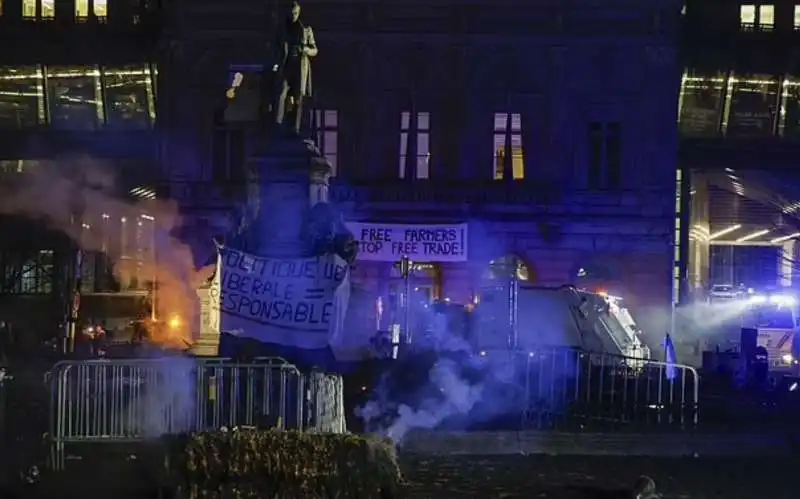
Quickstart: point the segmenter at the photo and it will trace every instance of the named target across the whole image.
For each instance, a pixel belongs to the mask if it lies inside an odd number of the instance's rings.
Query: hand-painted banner
[[[364,223],[351,222],[346,224],[359,244],[358,260],[367,261],[387,261],[396,262],[405,256],[416,262],[461,262],[467,260],[467,249],[468,235],[467,224],[443,225],[411,225]]]
[[[336,255],[309,258],[287,259],[266,258],[227,248],[220,252],[218,264],[218,277],[212,284],[210,301],[216,304],[221,314],[221,331],[265,342],[310,349],[328,347],[331,337],[338,335],[347,307],[347,297],[349,293],[349,266]]]

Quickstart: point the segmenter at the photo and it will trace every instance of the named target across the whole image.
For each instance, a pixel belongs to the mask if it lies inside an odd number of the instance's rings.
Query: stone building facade
[[[414,275],[414,285],[432,297],[464,303],[476,300],[479,280],[501,261],[522,268],[520,275],[534,285],[581,284],[605,288],[640,307],[654,307],[662,313],[651,314],[653,327],[662,327],[680,276],[676,243],[676,167],[677,133],[675,125],[680,74],[676,48],[680,6],[670,1],[623,1],[599,4],[528,2],[336,2],[304,1],[302,19],[314,28],[320,52],[314,63],[313,137],[336,169],[331,192],[349,222],[362,222],[379,231],[391,223],[405,228],[468,224],[467,258],[422,261]],[[173,196],[185,206],[198,254],[211,255],[207,234],[226,231],[237,217],[230,209],[241,196],[242,165],[254,140],[253,113],[258,100],[256,79],[264,61],[265,28],[278,17],[263,5],[243,1],[217,6],[202,2],[183,3],[180,17],[181,34],[161,64],[166,94],[159,115],[169,130],[163,160]],[[358,261],[355,271],[357,285],[380,292],[399,285],[398,254],[379,261]],[[224,94],[239,72],[246,82],[232,100]]]

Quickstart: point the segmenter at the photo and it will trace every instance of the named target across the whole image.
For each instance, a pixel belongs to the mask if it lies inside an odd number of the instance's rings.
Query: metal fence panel
[[[693,367],[643,359],[639,359],[560,348],[542,348],[527,352],[480,352],[488,364],[502,366],[507,373],[504,380],[494,382],[492,388],[495,394],[505,389],[513,392],[505,398],[515,401],[507,414],[518,415],[520,426],[531,429],[566,428],[575,429],[638,429],[658,427],[691,428],[698,424],[699,375]]]
[[[48,375],[52,407],[49,433],[52,441],[54,466],[63,465],[64,445],[74,443],[135,442],[168,434],[241,426],[276,427],[301,430],[344,431],[343,390],[341,377],[319,373],[304,374],[283,359],[273,358],[256,359],[247,363],[234,362],[224,359],[204,359],[171,357],[158,359],[67,361],[57,363]]]

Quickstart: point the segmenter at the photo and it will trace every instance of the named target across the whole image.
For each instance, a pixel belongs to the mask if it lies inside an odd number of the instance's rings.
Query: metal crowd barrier
[[[483,390],[495,393],[507,391],[505,398],[512,405],[504,414],[513,414],[520,421],[510,423],[530,429],[601,430],[687,429],[697,426],[699,419],[699,376],[694,367],[651,360],[560,348],[540,348],[527,352],[504,352],[496,351],[480,352],[484,362],[491,366],[501,366],[505,379],[500,379],[495,375],[494,387],[490,384]],[[486,404],[502,405],[503,401],[487,399]]]
[[[66,445],[80,443],[115,443],[136,442],[169,434],[242,426],[273,427],[311,431],[344,432],[343,382],[340,376],[318,373],[304,374],[281,358],[260,358],[247,363],[234,362],[227,359],[204,359],[171,357],[158,359],[63,361],[56,364],[47,377],[52,403],[49,430],[53,466],[57,468],[63,466]]]

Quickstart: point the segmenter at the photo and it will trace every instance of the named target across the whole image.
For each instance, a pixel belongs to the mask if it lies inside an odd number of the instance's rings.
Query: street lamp
[[[410,317],[410,303],[411,283],[410,279],[413,263],[407,255],[404,255],[400,261],[400,265],[401,275],[404,281],[404,323],[403,327],[404,343],[410,344],[411,340],[410,327],[411,318]]]

